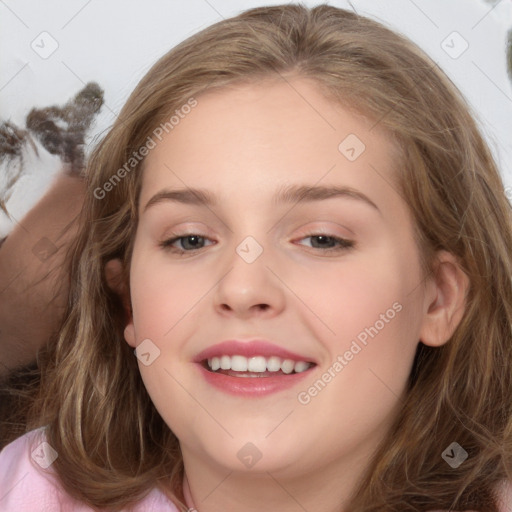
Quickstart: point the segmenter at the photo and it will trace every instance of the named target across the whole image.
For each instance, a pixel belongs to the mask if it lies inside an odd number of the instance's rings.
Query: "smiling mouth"
[[[244,377],[253,378],[270,377],[292,375],[304,372],[317,365],[312,362],[300,361],[296,361],[289,359],[285,359],[275,356],[268,357],[258,356],[247,358],[240,355],[229,356],[225,355],[206,359],[201,362],[202,366],[211,373],[220,374],[233,377]]]

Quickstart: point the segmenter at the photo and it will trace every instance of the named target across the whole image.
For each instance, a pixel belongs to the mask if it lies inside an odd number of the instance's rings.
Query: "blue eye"
[[[177,236],[160,242],[159,246],[168,251],[180,254],[189,253],[196,251],[203,248],[205,241],[210,239],[197,234],[189,234],[187,235]],[[355,246],[354,242],[349,240],[338,237],[322,234],[311,234],[303,237],[299,240],[310,238],[317,241],[316,246],[311,245],[312,248],[325,252],[346,250]],[[178,242],[182,247],[174,246]]]
[[[201,235],[193,234],[188,235],[179,236],[166,240],[162,241],[159,245],[165,249],[167,249],[173,252],[190,252],[192,251],[186,248],[187,244],[192,250],[202,248],[201,244],[207,239]],[[175,247],[174,248],[174,244],[179,241],[182,241],[181,244],[183,248]]]
[[[338,237],[322,234],[309,234],[301,239],[311,238],[312,240],[316,239],[319,245],[318,247],[312,247],[316,249],[322,249],[326,251],[336,251],[345,250],[354,247],[354,242],[349,240]],[[334,246],[331,244],[335,244]]]

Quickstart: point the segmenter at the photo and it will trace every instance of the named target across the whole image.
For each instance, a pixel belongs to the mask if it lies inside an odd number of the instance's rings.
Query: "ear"
[[[104,269],[106,282],[110,289],[116,293],[121,299],[125,313],[125,317],[127,321],[124,332],[124,337],[128,344],[134,348],[136,347],[135,340],[136,340],[133,319],[129,289],[125,280],[122,261],[118,258],[107,261]]]
[[[469,286],[469,279],[460,266],[455,256],[446,251],[438,251],[433,274],[427,282],[424,307],[424,315],[420,333],[420,340],[426,345],[436,347],[443,345],[450,339],[463,316],[466,304],[466,296]]]

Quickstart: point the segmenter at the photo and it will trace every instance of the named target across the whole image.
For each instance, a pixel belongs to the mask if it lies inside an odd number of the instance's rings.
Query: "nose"
[[[253,261],[244,256],[243,252],[238,253],[235,249],[226,260],[226,266],[222,268],[221,274],[222,276],[215,290],[214,300],[217,312],[222,315],[246,319],[263,315],[269,318],[277,315],[284,309],[285,301],[284,285],[279,279],[275,270],[267,266],[268,260],[264,247],[263,252]]]

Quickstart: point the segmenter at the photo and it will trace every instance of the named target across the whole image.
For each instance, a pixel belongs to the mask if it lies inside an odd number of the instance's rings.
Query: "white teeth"
[[[231,357],[231,369],[235,371],[245,372],[248,368],[248,359],[245,357],[237,355]]]
[[[247,372],[262,373],[267,371],[272,372],[276,372],[280,370],[285,374],[289,374],[293,372],[298,373],[306,371],[312,364],[304,361],[296,361],[289,359],[284,360],[276,356],[272,356],[268,358],[261,356],[256,356],[248,358],[238,355],[232,356],[224,355],[220,357],[215,357],[208,359],[208,366],[212,371],[216,371],[220,369],[225,370],[230,370],[242,372]]]
[[[224,370],[227,370],[231,368],[231,360],[230,356],[222,356],[220,359],[220,368]]]
[[[255,372],[265,372],[266,370],[266,361],[264,357],[260,356],[255,356],[257,357],[251,357],[248,361],[248,371]]]
[[[296,373],[300,373],[304,371],[309,368],[309,364],[305,362],[301,361],[295,363],[294,370]]]
[[[282,371],[286,374],[290,374],[294,369],[295,363],[295,361],[289,359],[285,359],[287,360],[284,360],[281,366]]]
[[[280,358],[275,356],[271,356],[271,357],[267,359],[267,364],[266,362],[267,370],[270,372],[276,372],[280,370],[281,366],[281,360]]]

